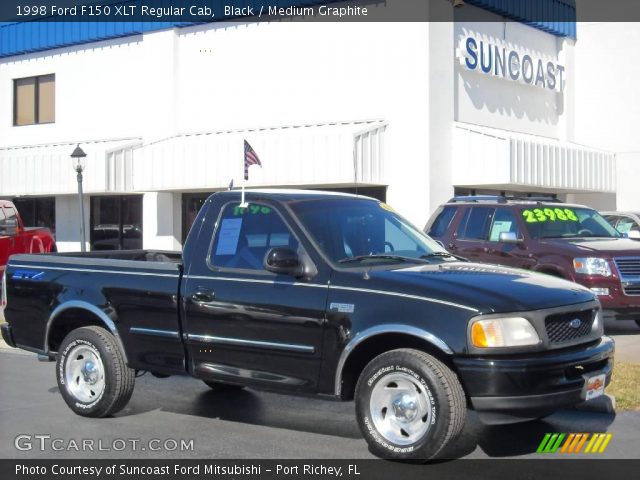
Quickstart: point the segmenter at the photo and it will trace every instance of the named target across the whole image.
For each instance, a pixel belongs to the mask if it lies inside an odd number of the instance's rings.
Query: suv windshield
[[[348,198],[322,199],[322,201],[306,200],[290,203],[292,209],[321,250],[332,262],[347,266],[365,264],[390,264],[408,262],[421,263],[431,259],[445,259],[451,256],[438,244],[397,214],[385,204],[374,200]]]
[[[529,233],[533,239],[548,238],[569,238],[592,237],[618,238],[622,236],[596,211],[588,208],[576,207],[567,207],[555,205],[544,205],[540,206],[530,207],[521,209],[521,215]]]

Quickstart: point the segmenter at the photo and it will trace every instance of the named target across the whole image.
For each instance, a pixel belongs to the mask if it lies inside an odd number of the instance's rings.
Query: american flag
[[[261,162],[254,150],[246,140],[244,140],[244,179],[248,181],[249,175],[249,166],[254,165],[262,166]]]

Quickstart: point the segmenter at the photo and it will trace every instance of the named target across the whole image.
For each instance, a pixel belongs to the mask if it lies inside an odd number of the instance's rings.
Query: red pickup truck
[[[56,251],[56,246],[54,238],[49,229],[37,227],[25,227],[19,214],[15,206],[12,202],[4,200],[0,200],[0,285],[2,282],[2,277],[9,257],[14,254],[25,253],[47,253]]]

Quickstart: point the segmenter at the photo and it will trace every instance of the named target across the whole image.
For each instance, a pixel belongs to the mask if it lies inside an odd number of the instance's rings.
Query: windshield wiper
[[[421,259],[438,258],[454,258],[461,261],[469,261],[465,258],[448,252],[432,252],[430,253],[421,255],[420,257]]]
[[[423,259],[438,257],[454,257],[455,259],[455,255],[452,254],[447,252],[432,252],[430,253],[421,255],[420,258]]]
[[[396,255],[380,254],[372,254],[370,255],[361,255],[352,257],[348,257],[338,260],[337,262],[342,264],[349,263],[357,263],[366,260],[391,260],[399,262],[405,262],[422,263],[421,259],[417,258],[400,256]]]

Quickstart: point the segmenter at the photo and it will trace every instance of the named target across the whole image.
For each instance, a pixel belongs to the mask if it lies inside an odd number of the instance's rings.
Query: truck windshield
[[[555,205],[541,205],[539,206],[523,208],[521,214],[531,237],[535,239],[548,238],[581,238],[594,237],[617,238],[622,236],[599,213],[592,209],[577,207],[567,207]]]
[[[386,204],[373,200],[346,198],[317,200],[304,200],[291,203],[292,209],[323,253],[333,262],[346,266],[378,264],[389,264],[410,262],[419,263],[435,260],[445,261],[450,255],[438,244],[397,214]]]

